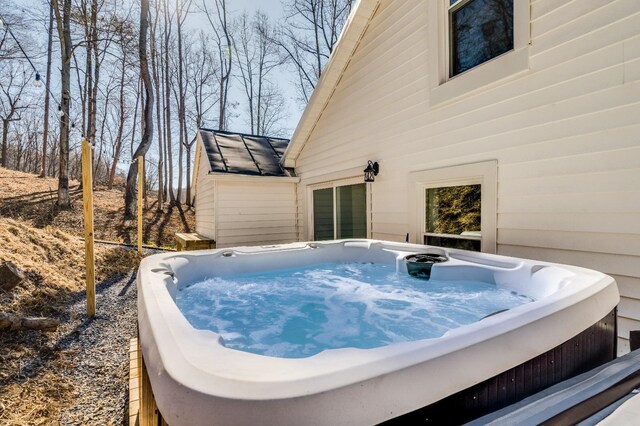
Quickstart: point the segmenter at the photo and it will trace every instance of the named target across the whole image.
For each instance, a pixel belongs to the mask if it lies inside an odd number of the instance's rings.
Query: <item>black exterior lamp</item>
[[[364,170],[364,182],[374,182],[375,180],[375,176],[377,176],[379,172],[379,166],[378,162],[373,162],[369,159],[367,167]]]

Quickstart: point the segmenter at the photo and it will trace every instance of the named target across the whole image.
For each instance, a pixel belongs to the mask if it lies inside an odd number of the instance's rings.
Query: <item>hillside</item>
[[[0,313],[21,317],[26,316],[51,318],[61,322],[57,330],[50,332],[0,330],[0,425],[121,424],[127,410],[128,339],[136,334],[136,301],[135,270],[141,257],[134,251],[110,245],[96,245],[97,316],[93,318],[86,317],[82,193],[72,181],[73,209],[61,210],[55,206],[57,180],[51,178],[40,179],[33,175],[0,168],[0,265],[9,260],[25,272],[26,279],[15,288],[5,291],[0,289]],[[95,192],[95,233],[97,239],[136,243],[136,222],[123,220],[123,193],[121,189],[109,190],[99,187]],[[145,244],[172,245],[174,232],[193,230],[193,212],[181,212],[177,207],[158,213],[152,203],[145,212]]]
[[[42,316],[59,320],[62,324],[55,332],[26,331],[22,332],[0,331],[0,424],[30,425],[68,424],[62,418],[77,398],[76,394],[87,389],[83,381],[70,379],[69,371],[80,371],[83,346],[78,341],[94,332],[89,329],[99,323],[87,320],[84,314],[85,305],[84,244],[79,238],[49,226],[39,229],[24,221],[0,218],[0,263],[11,261],[25,272],[26,281],[10,291],[0,291],[0,312],[21,316]],[[117,322],[108,317],[108,300],[105,293],[116,283],[128,277],[139,261],[139,256],[133,251],[111,246],[96,246],[96,277],[98,292],[98,316],[95,321]],[[125,371],[118,383],[124,390],[126,377]],[[135,304],[135,288],[126,295]],[[117,301],[114,307],[117,313],[123,309],[123,303]],[[134,317],[130,327],[135,325],[135,309],[130,309]],[[101,383],[100,379],[92,379],[96,383]],[[123,349],[126,353],[126,344],[122,343]],[[121,293],[123,289],[114,289]]]
[[[27,221],[37,228],[51,226],[77,236],[83,236],[83,217],[82,192],[77,181],[71,181],[72,209],[63,211],[55,205],[57,190],[57,178],[38,178],[36,175],[0,168],[0,216]],[[94,229],[96,239],[128,243],[136,243],[136,221],[124,220],[124,192],[122,188],[109,189],[98,186],[94,191]],[[143,227],[144,243],[159,246],[174,246],[174,232],[192,232],[195,228],[195,213],[191,210],[184,211],[181,207],[165,205],[164,211],[157,212],[155,194],[149,193],[148,204],[145,209]]]

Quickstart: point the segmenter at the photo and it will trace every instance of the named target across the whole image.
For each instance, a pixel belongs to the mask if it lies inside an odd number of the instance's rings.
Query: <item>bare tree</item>
[[[106,181],[109,174],[109,166],[104,166],[104,173],[102,173],[102,168],[105,164],[110,162],[106,161],[106,151],[107,143],[105,143],[105,132],[109,126],[107,124],[110,117],[109,112],[112,103],[113,93],[122,87],[118,78],[112,74],[108,74],[108,78],[105,89],[101,92],[103,104],[101,108],[96,108],[96,127],[100,131],[96,134],[100,136],[95,138],[94,151],[93,178],[94,182],[102,182]],[[99,155],[95,158],[96,150]]]
[[[61,97],[60,134],[59,147],[60,151],[58,175],[58,192],[57,202],[58,206],[65,208],[71,207],[71,202],[69,191],[69,117],[71,94],[71,84],[70,71],[72,52],[71,30],[70,26],[71,8],[71,0],[63,0],[63,7],[61,12],[59,5],[59,0],[52,0],[52,4],[55,13],[59,38],[59,42],[61,51]]]
[[[140,143],[133,155],[133,159],[146,154],[153,140],[153,110],[154,96],[148,62],[147,45],[147,35],[149,27],[149,0],[141,0],[139,47],[140,74],[144,85],[144,92],[145,96],[144,103],[143,131]],[[130,217],[135,216],[136,208],[136,196],[137,192],[136,185],[138,167],[133,161],[129,168],[129,172],[127,178],[127,186],[125,196],[125,216]]]
[[[4,1],[0,1],[0,14],[3,24],[3,28],[0,28],[0,60],[23,60],[24,58],[22,51],[15,41],[15,34],[14,33],[24,26],[22,17],[16,13],[12,13],[8,4]],[[19,32],[18,35],[20,37]]]
[[[248,118],[252,134],[265,134],[273,128],[279,120],[283,118],[284,100],[283,96],[281,102],[275,102],[279,91],[276,85],[269,81],[268,77],[276,67],[282,65],[283,61],[279,54],[277,45],[274,40],[274,31],[267,16],[258,10],[251,21],[245,12],[239,19],[237,24],[238,34],[234,43],[237,56],[239,75],[247,102]],[[281,111],[270,111],[274,107],[278,107]],[[269,116],[268,125],[265,115]]]
[[[54,16],[53,11],[53,5],[49,4],[49,23],[48,30],[47,53],[47,60],[45,80],[45,90],[44,113],[42,143],[42,147],[41,168],[40,177],[44,178],[46,175],[47,141],[48,137],[50,97],[51,74],[52,54],[53,49],[52,45],[53,39],[53,20]]]
[[[302,102],[307,103],[327,61],[338,39],[343,26],[350,12],[353,0],[288,0],[284,3],[287,13],[286,24],[281,27],[278,36],[274,40],[279,46],[296,72],[299,97]]]
[[[165,152],[167,157],[168,179],[168,193],[171,204],[175,204],[176,200],[173,188],[173,156],[172,151],[171,114],[171,76],[169,64],[170,64],[169,57],[171,33],[172,29],[172,14],[169,13],[168,0],[163,0],[164,14],[164,45],[163,68],[162,66],[163,73],[162,77],[164,81],[165,132],[166,147]]]
[[[186,119],[185,110],[185,95],[186,91],[184,77],[184,60],[183,37],[183,27],[191,6],[193,0],[184,1],[176,0],[177,41],[177,45],[178,79],[177,83],[178,89],[178,97],[177,101],[178,107],[179,133],[179,162],[178,189],[177,198],[180,203],[182,199],[183,157],[184,146],[188,144],[187,139]],[[188,200],[186,204],[190,204]]]
[[[194,48],[188,50],[186,62],[187,83],[189,87],[189,97],[192,102],[192,108],[188,113],[190,120],[195,124],[196,130],[205,125],[205,117],[207,117],[218,101],[218,97],[217,86],[215,82],[219,73],[216,61],[209,47],[210,39],[202,30],[198,37],[198,42],[193,44]]]
[[[105,0],[81,0],[79,6],[73,16],[73,21],[83,28],[83,42],[85,50],[84,85],[79,75],[81,71],[76,67],[79,88],[81,88],[83,134],[87,136],[92,145],[102,147],[103,141],[96,141],[96,135],[99,127],[98,118],[98,104],[101,92],[105,90],[100,85],[101,70],[104,60],[111,44],[116,36],[114,29],[113,21],[117,19],[116,14],[117,8],[114,4],[109,10],[104,10]],[[94,159],[94,181],[99,177],[98,172],[101,162]],[[73,60],[77,62],[76,54]],[[99,134],[105,134],[101,129]]]
[[[39,155],[38,136],[41,126],[39,112],[36,108],[24,109],[20,122],[14,122],[18,127],[11,137],[11,144],[9,149],[7,166],[17,170],[32,173],[37,171],[39,166]]]
[[[229,116],[227,109],[229,105],[229,99],[230,79],[232,75],[233,61],[233,55],[232,30],[228,20],[228,12],[226,0],[214,0],[215,8],[215,13],[207,8],[207,0],[203,0],[202,7],[213,31],[217,48],[216,52],[220,68],[219,81],[219,99],[218,129],[223,130],[227,128]]]
[[[113,154],[111,164],[109,170],[107,183],[109,188],[113,186],[116,174],[117,164],[120,160],[122,152],[125,128],[127,119],[126,108],[127,69],[130,64],[129,57],[131,50],[135,43],[135,31],[131,22],[125,19],[113,19],[112,23],[114,30],[118,37],[119,55],[119,72],[118,120],[117,118],[118,126],[117,131],[113,145]]]
[[[165,139],[162,124],[162,120],[161,105],[163,97],[161,93],[161,83],[159,67],[159,63],[161,52],[158,52],[157,44],[157,32],[160,13],[160,6],[159,1],[154,2],[155,7],[153,23],[150,29],[151,39],[151,59],[154,87],[158,100],[156,103],[156,111],[158,142],[158,159],[157,166],[158,170],[157,174],[158,178],[157,205],[157,210],[162,211],[165,199],[164,180],[165,175],[163,170],[165,166],[164,161],[164,149]]]
[[[25,71],[23,67],[19,68],[15,67],[13,62],[9,62],[8,66],[4,67],[1,71],[5,78],[0,78],[0,91],[2,95],[0,98],[0,118],[2,121],[2,139],[1,158],[0,163],[2,167],[7,167],[8,163],[8,133],[10,123],[21,119],[21,112],[30,105],[23,103],[22,96],[26,86],[28,85],[28,80],[25,75]]]
[[[289,130],[281,126],[284,121],[288,117],[285,98],[278,86],[266,81],[261,89],[261,98],[259,104],[260,121],[257,130],[258,134],[285,137]]]
[[[216,65],[215,60],[209,49],[209,40],[204,32],[199,32],[199,41],[195,48],[187,50],[186,69],[187,81],[192,107],[189,114],[189,121],[195,125],[196,131],[203,127],[205,122],[205,118],[215,106],[215,98],[217,94],[215,80],[219,70]],[[192,206],[191,181],[191,153],[196,140],[195,136],[185,140],[186,160],[186,198],[188,206]]]

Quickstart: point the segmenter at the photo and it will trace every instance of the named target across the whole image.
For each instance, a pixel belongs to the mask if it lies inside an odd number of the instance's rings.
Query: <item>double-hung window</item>
[[[514,0],[448,0],[449,56],[449,78],[457,75],[505,53],[514,49]]]
[[[430,104],[433,106],[486,87],[500,80],[513,77],[529,69],[530,15],[530,0],[429,0],[427,4],[428,22],[428,36],[427,41],[430,94]]]

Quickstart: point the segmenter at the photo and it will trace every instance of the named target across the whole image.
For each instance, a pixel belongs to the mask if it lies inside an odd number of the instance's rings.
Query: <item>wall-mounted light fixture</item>
[[[378,162],[373,162],[369,159],[367,167],[364,170],[364,182],[374,182],[375,180],[375,176],[377,176],[379,172],[379,166]]]

